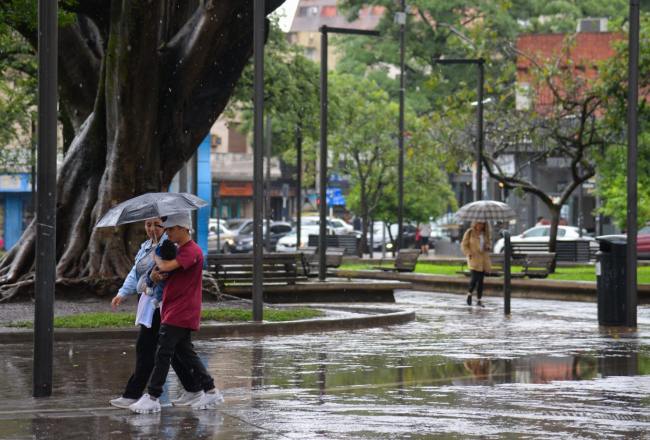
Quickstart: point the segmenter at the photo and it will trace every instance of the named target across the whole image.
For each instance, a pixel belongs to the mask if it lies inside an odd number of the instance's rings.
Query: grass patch
[[[567,267],[557,267],[555,273],[549,275],[548,279],[570,281],[596,281],[595,268],[592,264],[583,266]],[[415,272],[420,273],[436,275],[459,276],[464,276],[458,273],[461,269],[461,264],[433,264],[426,262],[420,262],[416,264]],[[650,284],[650,266],[639,266],[637,270],[638,284]],[[345,264],[340,267],[344,270],[367,270],[379,266],[376,264]],[[521,267],[514,266],[512,269],[513,273],[521,270]],[[391,267],[390,263],[382,266]]]
[[[135,314],[127,312],[94,312],[58,317],[54,317],[54,328],[115,328],[134,326]],[[323,316],[324,312],[309,308],[285,309],[284,310],[268,309],[264,310],[264,320],[276,322],[315,318]],[[246,322],[252,320],[252,311],[241,309],[206,309],[201,312],[201,321]],[[12,327],[33,328],[33,321],[22,321],[10,324]]]

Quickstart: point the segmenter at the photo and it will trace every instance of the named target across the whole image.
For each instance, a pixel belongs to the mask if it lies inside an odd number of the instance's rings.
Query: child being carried
[[[145,280],[147,288],[145,289],[144,293],[148,295],[153,296],[152,301],[156,307],[162,302],[163,292],[166,281],[162,279],[159,283],[155,284],[151,278],[151,272],[158,266],[153,265],[146,275]],[[173,260],[176,258],[177,248],[175,244],[169,240],[164,240],[156,247],[155,252],[157,256],[164,260]]]

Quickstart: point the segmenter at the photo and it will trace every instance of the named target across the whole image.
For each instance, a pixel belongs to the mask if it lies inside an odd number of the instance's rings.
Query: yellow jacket
[[[483,232],[484,240],[484,246],[481,250],[480,241],[480,236],[473,228],[469,228],[464,235],[461,244],[461,249],[463,253],[467,258],[467,264],[470,270],[482,272],[489,272],[491,269],[490,254],[491,242],[489,232],[485,231]]]

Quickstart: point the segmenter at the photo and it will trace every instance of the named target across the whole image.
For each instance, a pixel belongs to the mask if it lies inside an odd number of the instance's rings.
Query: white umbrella
[[[509,206],[502,202],[491,200],[479,200],[465,205],[458,210],[456,214],[457,220],[461,222],[466,221],[476,221],[480,222],[497,221],[507,221],[516,217],[514,210]]]

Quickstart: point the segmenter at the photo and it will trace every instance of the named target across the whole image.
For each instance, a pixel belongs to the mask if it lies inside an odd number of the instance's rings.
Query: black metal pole
[[[37,146],[36,131],[36,121],[32,115],[31,122],[31,194],[32,212],[33,218],[36,218],[37,205],[36,192],[36,150]]]
[[[400,80],[399,103],[399,122],[398,145],[399,152],[398,165],[398,227],[397,250],[403,249],[403,231],[404,209],[404,135],[405,125],[404,121],[405,81],[405,37],[406,9],[405,0],[401,0],[401,15],[398,15],[400,26],[399,39],[400,37]]]
[[[297,161],[297,173],[296,196],[296,246],[296,252],[300,248],[301,238],[301,222],[302,200],[302,131],[299,123],[296,128],[296,139]]]
[[[34,349],[33,360],[33,397],[49,397],[52,391],[53,341],[53,313],[55,282],[56,254],[56,202],[57,104],[58,9],[57,2],[46,0],[38,0],[38,142],[37,197],[35,283]]]
[[[504,283],[503,287],[504,303],[504,315],[511,315],[510,299],[511,301],[511,261],[512,251],[511,244],[510,235],[509,231],[504,229],[501,233],[504,239],[504,261],[503,265],[504,273]]]
[[[265,138],[266,162],[265,195],[265,222],[266,226],[265,243],[264,247],[268,253],[271,249],[270,241],[271,201],[271,144],[272,140],[271,129],[271,118],[269,114],[266,117],[265,133],[266,132]]]
[[[263,159],[264,153],[263,149],[264,111],[264,47],[265,17],[265,0],[255,0],[254,5],[254,89],[254,165],[253,173],[254,195],[253,230],[253,257],[254,261],[253,286],[253,320],[259,322],[263,320],[263,233],[262,229],[263,199],[264,192],[263,183]]]
[[[639,0],[630,0],[629,15],[629,54],[628,77],[628,141],[627,170],[627,241],[626,258],[627,262],[626,279],[626,326],[636,327],[637,323],[637,211],[637,152],[638,130],[637,112],[638,102],[638,74],[639,52]]]
[[[217,237],[217,253],[221,253],[222,249],[220,241],[221,235],[220,236],[221,216],[221,205],[220,186],[220,182],[217,181],[216,186],[216,193],[217,191],[216,197],[217,219],[217,231],[216,229]]]
[[[327,242],[326,238],[327,230],[326,226],[327,204],[326,198],[327,176],[327,159],[328,149],[327,145],[328,99],[328,90],[327,86],[328,78],[328,42],[327,27],[321,26],[321,33],[321,107],[320,153],[319,180],[319,197],[320,201],[319,208],[320,217],[319,224],[319,244],[318,248],[319,258],[319,280],[323,282],[326,278],[326,250]]]
[[[478,92],[477,115],[477,182],[475,200],[482,200],[483,196],[482,174],[482,159],[484,144],[483,115],[483,105],[484,83],[484,60],[480,57],[477,61],[478,65]]]

